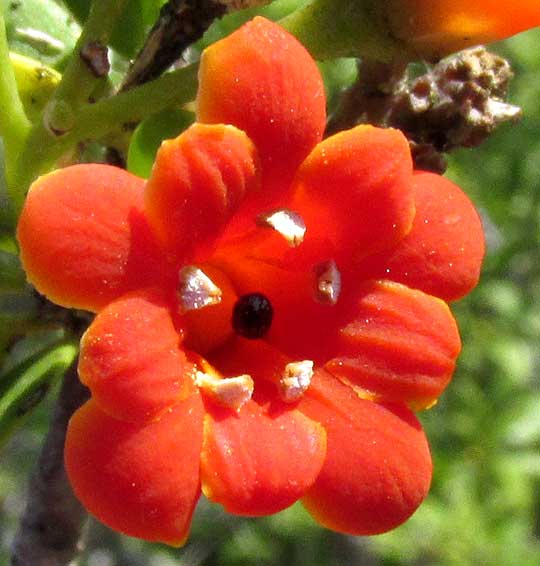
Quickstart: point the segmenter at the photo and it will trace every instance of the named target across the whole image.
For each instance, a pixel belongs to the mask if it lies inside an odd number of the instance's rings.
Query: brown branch
[[[229,12],[267,4],[272,0],[170,0],[162,8],[157,21],[151,30],[145,43],[128,72],[120,90],[125,90],[154,79],[180,59],[185,49],[201,38],[213,21]]]
[[[224,15],[227,10],[226,6],[219,0],[171,0],[162,7],[158,20],[150,32],[145,44],[130,69],[122,86],[122,90],[126,90],[135,86],[149,81],[157,77],[179,59],[186,48],[202,37],[206,30],[215,19]]]
[[[12,566],[65,566],[81,551],[81,536],[87,513],[73,494],[64,470],[63,451],[67,424],[72,414],[89,396],[88,390],[79,382],[75,362],[66,372],[47,436],[40,455],[37,468],[29,482],[27,504],[14,543],[11,561]]]

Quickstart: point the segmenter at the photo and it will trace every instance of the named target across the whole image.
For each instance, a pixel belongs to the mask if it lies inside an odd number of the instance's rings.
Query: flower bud
[[[503,2],[499,0],[480,0],[473,2],[466,0],[390,0],[382,3],[386,5],[387,17],[392,33],[395,37],[404,41],[421,57],[431,59],[438,59],[450,53],[472,46],[504,39],[525,30],[540,25],[540,3],[536,0],[522,0],[514,2]]]
[[[279,22],[302,42],[316,59],[328,59],[338,57],[366,57],[383,61],[400,59],[411,60],[420,58],[435,60],[465,48],[506,38],[525,30],[540,25],[540,5],[537,0],[523,0],[511,3],[498,0],[479,0],[475,3],[468,0],[354,0],[315,0]]]

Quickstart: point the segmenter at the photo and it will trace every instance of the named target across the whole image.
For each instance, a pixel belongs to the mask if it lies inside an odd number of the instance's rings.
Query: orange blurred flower
[[[480,0],[473,2],[466,0],[392,0],[388,3],[388,10],[390,26],[396,36],[412,46],[420,55],[430,58],[438,58],[453,52],[472,46],[504,39],[523,31],[540,25],[540,3],[536,0],[524,0],[513,2],[503,2],[499,0]]]
[[[322,81],[314,61],[294,38],[267,20],[258,17],[204,52],[201,65],[197,123],[176,139],[163,142],[148,182],[108,165],[88,164],[60,169],[34,182],[17,228],[23,262],[30,281],[54,302],[99,313],[82,338],[79,373],[93,397],[72,417],[66,443],[66,468],[76,494],[91,513],[117,531],[146,539],[181,545],[188,533],[191,517],[201,491],[232,513],[263,516],[283,509],[300,499],[321,524],[342,532],[367,535],[388,530],[407,520],[428,493],[432,462],[425,434],[411,410],[432,405],[451,379],[460,345],[457,327],[445,301],[461,297],[476,285],[484,249],[481,225],[472,204],[458,187],[436,175],[413,172],[408,143],[400,131],[361,126],[322,140],[326,117]]]

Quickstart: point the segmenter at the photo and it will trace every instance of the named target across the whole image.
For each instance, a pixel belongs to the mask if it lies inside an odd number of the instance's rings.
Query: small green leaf
[[[133,57],[143,45],[148,32],[158,17],[161,6],[166,3],[166,0],[130,0],[111,37],[111,46],[116,49],[119,53],[129,58]]]
[[[0,6],[3,10],[6,23],[7,37],[11,50],[20,54],[37,60],[56,69],[61,69],[72,51],[80,32],[80,28],[71,15],[63,6],[53,0],[0,0]]]
[[[328,112],[331,115],[338,105],[341,95],[345,89],[354,83],[358,75],[357,64],[357,60],[353,58],[339,58],[329,61],[319,62],[318,66],[323,78],[325,86]]]
[[[256,15],[261,15],[273,21],[279,20],[290,14],[301,6],[306,3],[306,0],[276,0],[265,6],[234,11],[215,21],[209,28],[197,45],[200,50],[205,48],[231,33],[236,29]]]
[[[63,343],[54,347],[45,353],[32,358],[25,363],[12,369],[9,375],[3,376],[2,381],[11,384],[2,391],[0,399],[0,443],[6,440],[8,436],[13,430],[24,418],[41,400],[49,388],[52,381],[64,374],[67,369],[74,361],[78,350],[77,345],[70,343]]]
[[[0,395],[10,384],[9,377],[15,369],[42,355],[58,344],[67,340],[67,335],[63,328],[59,327],[54,329],[50,328],[31,332],[26,332],[24,337],[15,342],[13,346],[11,347],[7,356],[0,368]]]
[[[60,80],[61,76],[57,71],[33,59],[14,53],[10,53],[10,58],[14,69],[18,92],[24,107],[26,114],[31,121],[36,121],[46,103],[54,91]]]
[[[128,152],[127,167],[129,171],[143,178],[147,178],[150,174],[157,150],[164,139],[170,139],[175,137],[183,131],[193,122],[195,117],[193,113],[185,110],[173,109],[168,109],[150,117],[142,122],[135,130],[131,140]]]

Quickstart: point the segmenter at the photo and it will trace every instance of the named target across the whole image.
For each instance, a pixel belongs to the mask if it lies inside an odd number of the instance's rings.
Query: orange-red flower
[[[357,534],[381,533],[407,520],[427,494],[431,476],[431,459],[425,435],[411,410],[431,406],[449,382],[460,347],[459,331],[445,301],[462,297],[476,284],[484,249],[480,221],[470,201],[454,184],[434,174],[413,172],[408,144],[402,133],[363,125],[324,140],[325,100],[318,68],[301,45],[276,25],[258,17],[203,53],[198,100],[198,122],[177,138],[163,143],[148,182],[115,167],[93,164],[68,167],[38,179],[30,191],[18,228],[22,259],[31,282],[54,302],[99,313],[82,339],[79,374],[93,396],[72,418],[66,440],[66,467],[75,492],[90,512],[116,530],[146,539],[182,544],[201,490],[232,513],[254,516],[274,513],[301,499],[319,523],[339,531]]]

